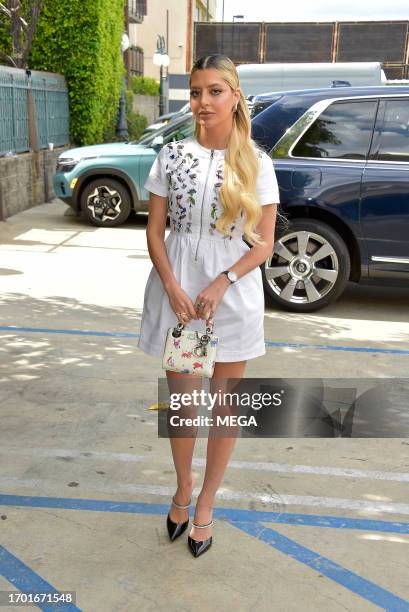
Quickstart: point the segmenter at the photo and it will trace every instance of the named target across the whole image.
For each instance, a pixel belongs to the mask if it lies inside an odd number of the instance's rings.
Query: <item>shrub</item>
[[[140,138],[142,133],[148,124],[146,116],[133,111],[133,92],[130,90],[126,90],[126,117],[129,140],[136,141]],[[104,142],[123,142],[124,138],[117,135],[117,126],[118,116],[117,114],[115,122],[104,130]]]
[[[129,140],[139,140],[140,137],[145,128],[147,127],[148,123],[146,116],[139,113],[133,111],[133,92],[130,90],[128,90],[126,96],[126,113],[128,128]]]
[[[123,76],[125,72],[120,45],[124,26],[124,12],[125,0],[48,0],[44,0],[43,6],[29,59],[29,68],[60,73],[65,75],[69,90],[71,141],[78,145],[83,145],[102,142],[106,133],[116,128],[117,116]]]
[[[159,96],[160,87],[159,82],[154,79],[150,77],[133,76],[131,82],[131,88],[134,94],[146,95],[155,96]]]

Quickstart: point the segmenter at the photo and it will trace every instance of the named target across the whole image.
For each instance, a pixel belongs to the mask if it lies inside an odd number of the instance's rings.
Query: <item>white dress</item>
[[[165,241],[168,257],[177,281],[194,303],[199,293],[223,271],[234,265],[250,248],[243,240],[244,216],[239,216],[231,227],[232,239],[215,229],[215,222],[223,211],[218,193],[222,184],[225,149],[221,150],[204,148],[194,136],[182,140],[164,145],[151,168],[149,176],[144,186],[147,191],[168,198],[168,213],[170,220],[170,232]],[[227,288],[214,314],[214,334],[220,338],[215,362],[224,362],[248,360],[265,354],[264,333],[264,295],[260,268],[256,267]],[[150,355],[162,357],[167,331],[178,323],[158,273],[153,265],[146,286],[138,347]],[[279,190],[272,160],[264,151],[257,149],[260,165],[257,181],[257,192],[260,205],[279,203]],[[189,322],[185,328],[205,332],[205,320],[200,319]]]

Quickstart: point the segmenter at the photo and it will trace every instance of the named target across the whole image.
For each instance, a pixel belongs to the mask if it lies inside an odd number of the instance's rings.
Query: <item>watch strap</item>
[[[225,270],[225,271],[220,272],[225,275],[226,275],[226,276],[228,279],[231,285],[232,284],[233,284],[234,281],[231,280],[228,275],[230,271],[229,270]]]

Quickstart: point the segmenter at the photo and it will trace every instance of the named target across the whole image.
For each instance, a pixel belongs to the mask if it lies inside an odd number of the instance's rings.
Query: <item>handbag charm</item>
[[[175,326],[168,329],[162,363],[164,369],[189,374],[195,374],[199,376],[212,377],[214,371],[217,347],[220,339],[212,333],[214,324],[213,319],[206,319],[206,332],[201,334],[197,331],[193,331],[186,329],[184,324],[180,323]]]

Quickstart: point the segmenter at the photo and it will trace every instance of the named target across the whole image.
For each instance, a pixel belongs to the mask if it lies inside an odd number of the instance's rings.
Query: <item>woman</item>
[[[272,253],[279,192],[272,161],[251,139],[251,124],[247,105],[240,86],[234,63],[226,56],[215,54],[196,60],[190,75],[190,103],[195,123],[195,136],[163,146],[152,167],[145,187],[150,193],[147,233],[148,249],[154,265],[146,286],[140,336],[138,346],[149,354],[162,357],[167,329],[179,322],[194,330],[204,330],[204,320],[214,317],[214,334],[220,337],[213,377],[210,381],[212,391],[220,389],[220,380],[242,379],[247,360],[265,354],[264,333],[264,297],[260,265]],[[189,548],[195,557],[208,550],[212,542],[212,514],[216,492],[221,483],[236,437],[212,436],[208,433],[207,462],[203,485],[196,504],[193,525],[188,538]],[[188,508],[194,484],[191,467],[197,429],[193,428],[191,437],[170,437],[178,485],[167,520],[168,533],[172,541],[184,532],[189,522]],[[183,379],[193,390],[199,383],[200,377],[166,371],[170,391]],[[167,214],[170,218],[170,234],[164,242]],[[243,235],[252,247],[243,242]]]

